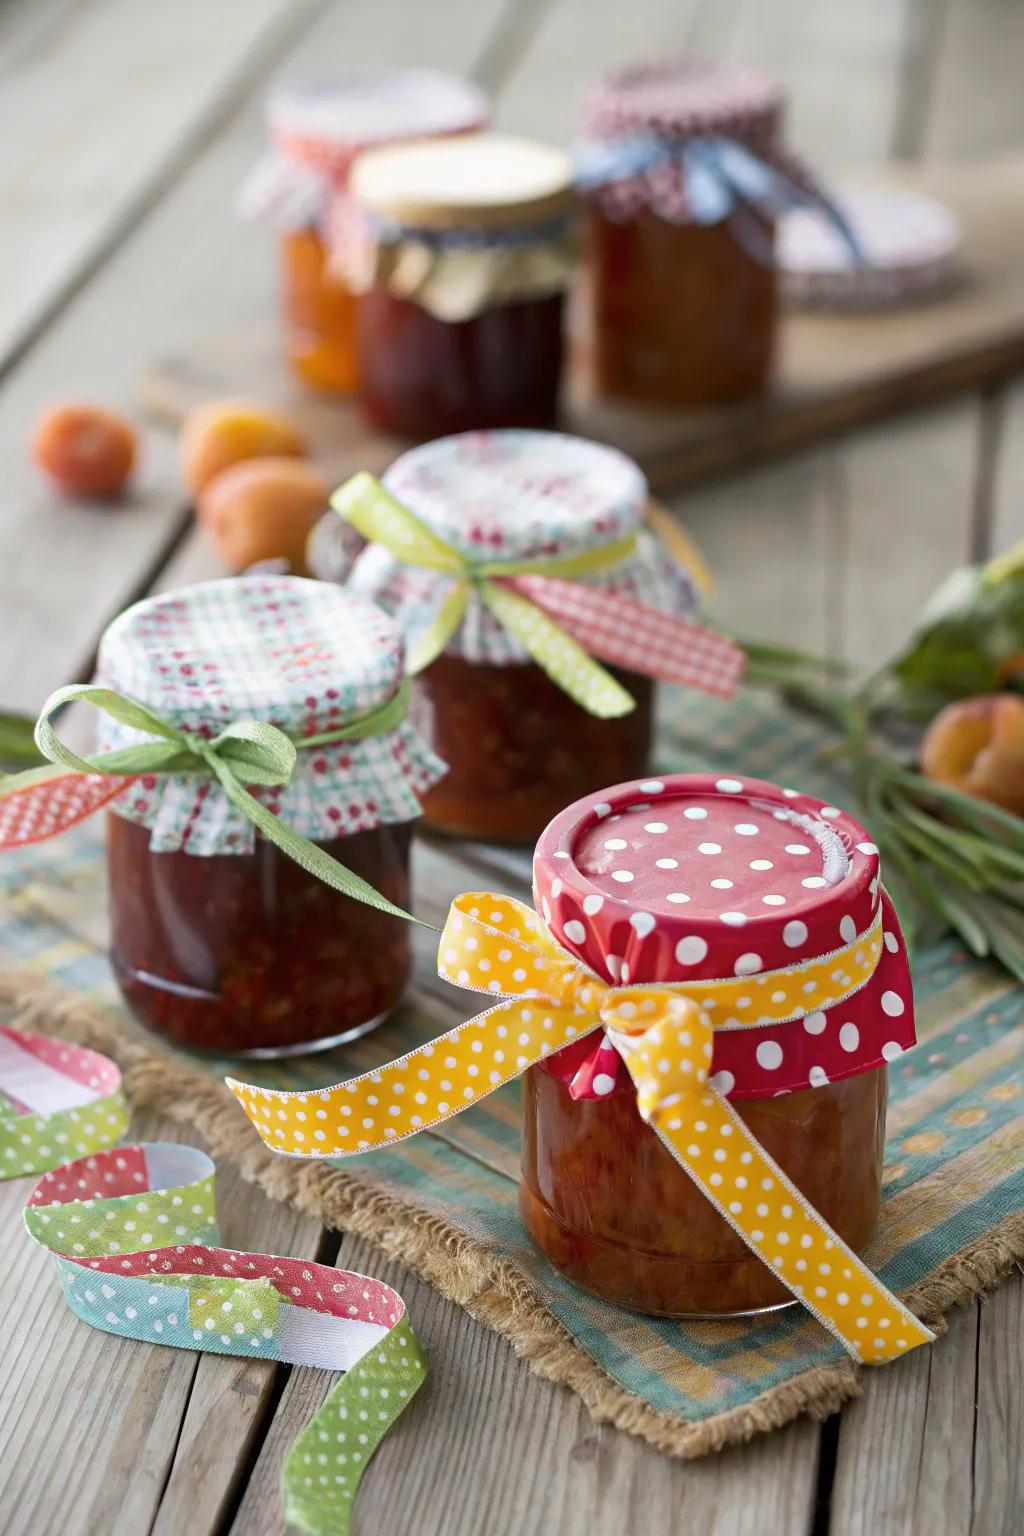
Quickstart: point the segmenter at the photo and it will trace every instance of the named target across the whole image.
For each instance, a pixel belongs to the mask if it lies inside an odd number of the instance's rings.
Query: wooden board
[[[616,444],[642,464],[657,491],[664,493],[765,456],[805,446],[831,434],[973,387],[992,384],[1024,368],[1024,270],[1017,257],[1024,241],[1024,155],[1009,155],[994,161],[892,173],[887,179],[939,197],[958,211],[965,232],[962,272],[956,288],[941,298],[895,311],[858,315],[792,314],[783,321],[777,383],[765,401],[721,410],[683,413],[624,409],[588,399],[582,385],[571,387],[567,429]],[[288,408],[306,423],[324,469],[339,477],[357,468],[381,469],[396,455],[396,440],[365,427],[352,403],[309,395],[291,380],[282,364],[269,293],[267,317],[215,331],[155,360],[142,375],[142,400],[150,415],[166,424],[177,425],[192,407],[212,397],[242,393]]]

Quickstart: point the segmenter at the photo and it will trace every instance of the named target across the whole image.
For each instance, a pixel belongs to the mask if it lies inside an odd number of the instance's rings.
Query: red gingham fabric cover
[[[884,938],[878,967],[868,984],[840,1005],[821,1011],[809,996],[805,1014],[791,1021],[744,1029],[717,1028],[713,1064],[717,1087],[733,1099],[763,1098],[839,1080],[891,1061],[915,1043],[913,998],[905,946],[894,909],[880,882],[878,851],[863,827],[836,807],[763,781],[711,775],[678,775],[621,785],[580,800],[555,817],[537,844],[533,865],[536,906],[559,943],[610,984],[752,976],[751,1007],[756,1005],[756,974],[830,954],[869,930],[881,906]],[[628,1086],[629,1078],[608,1041],[590,1036],[543,1063],[579,1097],[600,1097]]]

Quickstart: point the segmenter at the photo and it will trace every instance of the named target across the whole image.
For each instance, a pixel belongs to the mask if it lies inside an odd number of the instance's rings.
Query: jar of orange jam
[[[373,1028],[398,1004],[412,969],[411,923],[335,889],[255,828],[213,777],[193,772],[163,772],[131,778],[110,809],[107,844],[112,966],[122,993],[141,1021],[163,1036],[198,1050],[271,1056],[313,1050],[350,1040]],[[385,613],[337,587],[286,576],[250,576],[206,583],[146,599],[116,618],[101,640],[97,680],[148,707],[179,732],[209,741],[235,722],[268,721],[296,742],[296,761],[288,782],[249,791],[285,825],[318,846],[400,908],[408,909],[411,823],[419,813],[418,793],[444,771],[406,718],[375,734],[344,739],[343,728],[385,706],[403,687],[402,639]],[[101,751],[138,744],[139,731],[102,714]]]
[[[635,704],[619,717],[599,718],[582,706],[538,664],[483,600],[479,586],[471,584],[464,617],[445,648],[415,679],[411,717],[450,770],[423,798],[429,823],[449,833],[531,844],[560,807],[599,784],[644,772],[650,747],[654,686],[645,657],[635,668],[609,667]],[[465,434],[428,443],[401,456],[384,475],[385,489],[460,557],[468,561],[486,560],[494,570],[537,560],[570,558],[633,539],[634,546],[613,564],[578,578],[581,586],[680,618],[695,614],[698,601],[694,582],[646,528],[647,484],[639,468],[616,449],[560,434],[511,430]],[[392,612],[413,648],[422,632],[437,616],[451,587],[450,574],[403,564],[384,544],[371,543],[356,560],[349,586]]]
[[[588,97],[577,155],[577,181],[585,199],[584,235],[586,255],[582,351],[597,392],[629,401],[670,406],[704,406],[759,395],[768,380],[775,344],[778,301],[774,254],[774,213],[803,195],[802,176],[779,151],[784,97],[777,83],[754,71],[689,59],[668,64],[621,69],[603,78]]]
[[[361,407],[372,424],[397,435],[421,439],[480,428],[553,426],[557,419],[563,356],[563,300],[575,263],[570,160],[562,151],[530,140],[483,134],[378,150],[362,156],[351,177],[351,195],[359,215],[345,266],[346,278],[359,295],[356,327]]]
[[[880,883],[878,851],[862,827],[835,807],[765,782],[723,775],[680,775],[623,784],[587,797],[557,815],[538,842],[534,860],[535,903],[559,944],[610,985],[697,982],[740,977],[748,981],[731,1017],[714,1017],[713,1000],[700,1000],[715,1025],[711,1082],[736,1108],[757,1141],[839,1236],[857,1251],[867,1243],[879,1214],[888,1064],[914,1043],[913,1001],[906,954],[894,908]],[[631,1079],[608,1036],[591,1034],[532,1067],[525,1077],[521,1209],[529,1234],[554,1266],[583,1288],[637,1311],[676,1316],[741,1315],[787,1304],[792,1294],[721,1216],[640,1115]],[[772,972],[840,952],[861,938],[875,968],[867,982],[835,1006],[816,1007],[812,990],[789,1021],[759,1022],[758,1003]]]
[[[384,143],[470,132],[487,124],[488,104],[485,95],[469,81],[433,70],[406,70],[366,80],[353,79],[280,88],[270,95],[267,112],[271,154],[256,166],[241,191],[241,207],[246,214],[266,218],[282,234],[281,287],[285,348],[289,363],[302,380],[315,389],[349,394],[356,388],[355,299],[332,257],[334,241],[343,239],[348,217],[348,181],[355,159],[366,148]]]

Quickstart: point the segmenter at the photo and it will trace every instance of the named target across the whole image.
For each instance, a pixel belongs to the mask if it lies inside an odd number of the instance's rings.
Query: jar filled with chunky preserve
[[[584,196],[585,267],[582,352],[597,392],[624,400],[672,406],[712,405],[758,395],[767,383],[774,349],[778,303],[774,258],[774,213],[804,197],[807,175],[782,154],[780,143],[784,97],[777,83],[754,71],[689,59],[668,64],[627,68],[605,76],[588,96],[577,154],[577,183]]]
[[[344,260],[347,280],[359,294],[356,325],[360,403],[373,424],[403,437],[426,438],[478,428],[552,426],[556,422],[563,355],[563,298],[575,263],[570,162],[561,150],[531,141],[488,133],[378,150],[361,158],[352,175],[350,192],[358,213]]]
[[[369,147],[386,143],[470,132],[487,124],[488,104],[485,95],[469,81],[433,70],[407,70],[369,79],[345,79],[311,85],[281,87],[270,95],[267,114],[271,153],[254,168],[243,187],[240,200],[244,213],[268,220],[281,234],[281,293],[285,351],[293,370],[310,386],[324,391],[350,393],[356,388],[355,298],[332,258],[331,249],[348,219],[348,180],[357,156]]]
[[[415,565],[401,542],[371,542],[355,563],[350,585],[391,612],[408,637],[411,656],[461,593],[462,614],[439,653],[414,677],[413,719],[450,770],[423,798],[429,823],[448,832],[509,842],[534,841],[558,808],[603,783],[644,773],[650,747],[654,685],[660,661],[643,643],[644,624],[680,624],[658,642],[680,660],[691,635],[683,626],[699,603],[693,578],[668,553],[646,525],[647,485],[638,467],[615,449],[567,436],[525,430],[468,434],[429,443],[400,457],[384,475],[384,487],[448,553],[449,569]],[[602,716],[573,697],[573,680],[558,671],[496,604],[506,595],[541,626],[551,618],[602,662],[625,700],[620,713]],[[608,606],[614,598],[629,605],[626,619]],[[463,577],[451,574],[451,561],[464,567]]]
[[[761,781],[714,775],[679,775],[618,786],[580,801],[555,818],[538,843],[533,864],[537,907],[558,943],[610,986],[683,983],[714,1026],[711,1084],[737,1111],[756,1141],[840,1238],[858,1252],[870,1237],[879,1214],[888,1064],[914,1043],[913,1002],[905,949],[894,909],[880,882],[878,851],[862,827],[833,806]],[[676,1316],[743,1314],[789,1303],[797,1276],[786,1286],[717,1209],[638,1111],[637,1090],[609,1035],[589,1035],[531,1067],[524,1081],[522,1214],[533,1240],[555,1266],[584,1289],[635,1310]],[[717,1197],[739,1212],[756,1197],[742,1173]]]
[[[319,1048],[354,1038],[375,1026],[397,1004],[411,972],[410,924],[337,889],[259,831],[211,773],[170,771],[136,776],[112,805],[107,822],[112,962],[123,995],[144,1023],[176,1041],[202,1050],[273,1055]],[[411,823],[419,813],[418,795],[444,770],[404,716],[402,642],[390,619],[371,604],[336,587],[289,577],[261,576],[210,582],[145,600],[115,619],[101,642],[97,678],[193,740],[210,741],[238,722],[269,722],[295,743],[294,766],[283,784],[248,783],[248,793],[289,829],[323,850],[398,908],[408,908]],[[104,715],[100,746],[105,752],[145,741],[138,730]]]

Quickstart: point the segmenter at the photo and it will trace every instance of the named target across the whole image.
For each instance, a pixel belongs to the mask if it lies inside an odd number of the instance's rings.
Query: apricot
[[[1024,696],[1001,692],[958,701],[947,706],[933,719],[922,740],[921,767],[926,776],[976,795],[1024,817]]]
[[[135,465],[137,453],[137,437],[131,425],[117,413],[97,405],[83,402],[63,404],[50,408],[39,421],[32,439],[32,453],[37,464],[66,494],[99,499],[112,499],[120,494]]]
[[[286,560],[291,571],[301,573],[305,570],[305,545],[311,528],[326,509],[331,488],[326,479],[307,462],[289,457],[251,458],[223,471],[202,491],[197,503],[197,516],[224,562],[233,570],[240,571],[259,561]]]
[[[195,499],[222,472],[240,462],[256,458],[275,457],[305,457],[308,451],[307,439],[297,426],[287,417],[246,400],[219,400],[207,403],[189,414],[181,430],[179,446],[183,477],[188,490]]]

